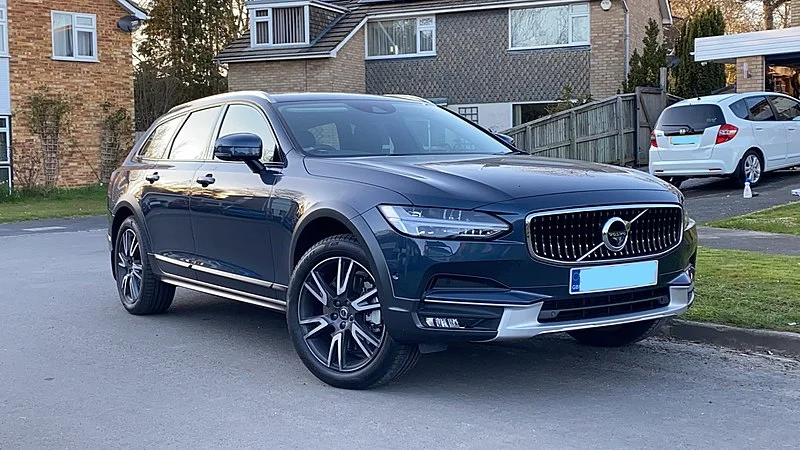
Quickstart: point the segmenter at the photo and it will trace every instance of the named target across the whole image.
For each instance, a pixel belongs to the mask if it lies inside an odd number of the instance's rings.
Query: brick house
[[[789,24],[787,28],[700,38],[696,38],[694,58],[698,62],[711,62],[736,64],[736,92],[772,91],[780,92],[800,98],[800,24],[800,0],[790,0]]]
[[[130,32],[122,30],[118,23],[124,17],[129,24],[147,18],[145,11],[130,0],[0,0],[0,183],[10,183],[15,165],[20,166],[39,150],[27,123],[25,108],[30,95],[43,89],[68,96],[70,100],[69,129],[62,137],[58,186],[84,185],[98,182],[101,123],[106,115],[103,105],[107,104],[112,109],[123,109],[133,116],[133,82],[132,37]]]
[[[230,90],[264,90],[276,93],[294,91],[337,91],[380,94],[410,94],[434,100],[490,129],[502,130],[545,114],[543,109],[557,99],[565,83],[569,83],[576,95],[590,94],[597,99],[615,94],[626,78],[630,53],[642,45],[646,24],[651,17],[663,25],[672,23],[668,0],[411,0],[405,1],[373,0],[248,0],[251,21],[250,32],[222,51],[216,61],[227,64]]]

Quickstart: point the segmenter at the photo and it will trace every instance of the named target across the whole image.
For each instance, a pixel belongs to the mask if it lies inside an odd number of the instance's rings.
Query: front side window
[[[213,107],[194,112],[188,118],[175,138],[169,157],[170,160],[200,160],[208,148],[211,136],[216,126],[221,107]]]
[[[755,121],[774,121],[775,117],[769,102],[767,101],[766,97],[760,96],[750,97],[745,99],[745,103],[748,107],[749,111],[750,120]]]
[[[253,45],[269,46],[274,45],[287,45],[308,44],[307,26],[308,6],[276,7],[251,10],[251,41]]]
[[[512,9],[509,14],[510,26],[510,49],[524,49],[542,47],[552,47],[574,45],[589,45],[589,9],[588,2],[570,5],[555,6],[536,8]]]
[[[97,39],[96,16],[92,14],[83,14],[53,11],[52,16],[52,33],[53,59],[97,61]]]
[[[220,137],[232,134],[243,133],[249,133],[254,134],[260,137],[262,142],[262,162],[269,162],[273,161],[273,157],[277,146],[275,138],[273,133],[263,114],[252,107],[244,105],[231,105],[228,109],[223,120],[219,134]]]
[[[422,17],[415,18],[392,20],[388,20],[369,22],[367,26],[367,58],[373,58],[398,57],[420,55],[435,55],[435,17]]]
[[[153,131],[147,141],[142,147],[139,152],[140,157],[148,159],[161,159],[165,156],[169,143],[175,132],[182,122],[182,118],[173,118],[157,126]]]
[[[793,121],[800,120],[800,103],[788,98],[780,96],[772,96],[770,98],[775,109],[778,115],[778,120],[785,121]]]
[[[476,154],[508,154],[509,149],[492,136],[455,114],[433,105],[389,100],[351,100],[323,102],[293,102],[280,105],[278,109],[293,136],[306,155],[321,157],[372,156],[467,153]]]

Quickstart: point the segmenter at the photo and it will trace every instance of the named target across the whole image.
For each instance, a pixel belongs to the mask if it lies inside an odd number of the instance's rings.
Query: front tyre
[[[655,320],[643,321],[619,325],[567,332],[568,334],[582,344],[599,347],[618,347],[630,345],[646,338],[655,333],[659,328],[664,320],[656,318]]]
[[[381,293],[385,291],[370,271],[366,254],[353,235],[340,235],[325,239],[314,245],[303,257],[295,269],[289,285],[287,310],[287,326],[296,351],[307,368],[322,381],[335,387],[350,389],[365,389],[385,384],[413,367],[420,355],[417,346],[399,344],[389,335],[381,317]]]
[[[133,217],[128,217],[122,224],[118,230],[114,248],[114,266],[118,291],[122,304],[129,313],[136,315],[146,315],[163,313],[169,308],[174,298],[175,288],[159,280],[152,270],[147,257],[149,250],[146,243],[141,238],[142,234],[139,226]]]

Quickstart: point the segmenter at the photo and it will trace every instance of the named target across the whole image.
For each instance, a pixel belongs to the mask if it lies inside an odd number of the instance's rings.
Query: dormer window
[[[295,6],[260,8],[251,9],[251,40],[252,46],[282,46],[309,45],[309,4],[299,6]]]

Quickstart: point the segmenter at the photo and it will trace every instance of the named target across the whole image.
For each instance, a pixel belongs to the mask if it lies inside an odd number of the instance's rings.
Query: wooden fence
[[[677,97],[669,96],[656,88],[639,88],[636,93],[619,95],[584,105],[511,128],[503,133],[514,138],[516,147],[533,155],[559,158],[563,158],[621,165],[647,165],[650,132],[662,110],[671,102],[677,101]]]

